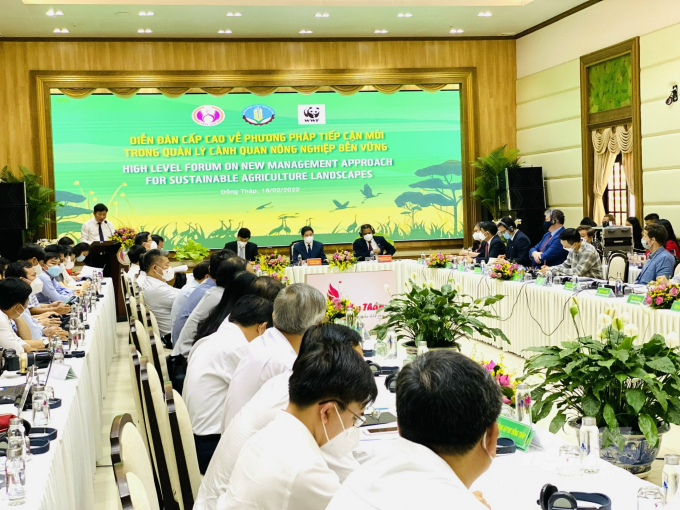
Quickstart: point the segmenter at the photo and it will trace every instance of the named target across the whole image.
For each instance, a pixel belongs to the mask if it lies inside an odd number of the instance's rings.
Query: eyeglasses
[[[372,416],[377,419],[380,415],[380,411],[376,410],[372,410],[372,408],[367,408],[367,410],[371,409],[373,413],[360,416],[351,411],[348,406],[343,403],[339,401],[328,400],[319,403],[319,405],[323,405],[330,402],[334,402],[338,404],[353,415],[354,420],[352,425],[356,428],[360,428],[366,421],[368,416]],[[374,415],[377,413],[377,416]]]

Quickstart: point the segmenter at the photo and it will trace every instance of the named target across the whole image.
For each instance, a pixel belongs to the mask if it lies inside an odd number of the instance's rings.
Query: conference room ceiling
[[[61,0],[58,4],[45,0],[0,0],[0,33],[2,37],[37,38],[136,38],[140,39],[169,38],[221,38],[225,40],[249,38],[315,38],[444,38],[512,36],[583,4],[585,0],[263,0],[154,0],[143,3],[131,0]]]

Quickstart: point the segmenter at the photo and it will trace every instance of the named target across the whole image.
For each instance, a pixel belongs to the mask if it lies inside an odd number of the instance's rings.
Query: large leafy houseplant
[[[200,262],[210,255],[209,249],[204,247],[199,243],[191,239],[189,239],[182,247],[176,247],[175,256],[178,260],[191,260],[195,262]]]
[[[567,420],[579,421],[584,416],[596,417],[597,425],[602,431],[602,445],[605,449],[613,443],[622,451],[626,441],[620,429],[627,429],[631,433],[641,432],[651,447],[658,447],[659,428],[671,423],[680,425],[680,349],[668,346],[664,337],[658,334],[642,345],[632,345],[638,334],[636,325],[627,324],[628,314],[619,315],[612,308],[598,318],[602,327],[596,336],[580,336],[575,340],[567,340],[559,347],[535,347],[527,349],[538,353],[526,361],[524,380],[537,375],[545,379],[532,392],[534,422],[547,417],[553,408],[557,407],[557,413],[550,423],[550,432],[557,432]],[[575,325],[578,308],[575,303],[570,309]]]
[[[487,307],[498,302],[506,296],[494,295],[474,300],[449,284],[442,286],[441,290],[434,289],[432,282],[420,285],[410,279],[407,292],[396,296],[382,309],[381,316],[387,319],[372,330],[379,339],[384,339],[389,329],[395,329],[398,340],[405,339],[417,346],[422,340],[426,341],[428,348],[460,348],[459,340],[464,337],[470,337],[475,333],[494,340],[500,338],[509,343],[508,339],[500,329],[490,327],[484,324],[481,319],[498,319]]]
[[[475,169],[475,190],[470,195],[491,213],[493,219],[500,219],[499,188],[498,177],[504,172],[506,168],[517,168],[521,166],[519,158],[519,150],[515,149],[507,149],[506,144],[495,149],[487,156],[480,157],[472,165]]]
[[[10,183],[19,183],[24,182],[26,189],[26,197],[28,205],[28,227],[25,234],[27,241],[33,241],[36,237],[39,229],[46,224],[50,220],[49,215],[56,210],[59,203],[55,201],[54,190],[43,186],[40,182],[40,178],[29,169],[23,166],[18,166],[21,173],[20,177],[11,172],[8,166],[5,166],[0,173],[0,179],[5,182]]]

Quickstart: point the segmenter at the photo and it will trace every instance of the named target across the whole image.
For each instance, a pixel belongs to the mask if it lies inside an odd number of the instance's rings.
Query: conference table
[[[583,290],[576,293],[564,290],[562,286],[542,287],[533,283],[501,281],[469,271],[459,271],[455,269],[437,269],[429,268],[410,260],[402,260],[389,263],[361,262],[351,269],[358,272],[369,271],[395,271],[397,289],[392,289],[393,295],[403,292],[409,279],[420,285],[429,284],[438,289],[446,284],[457,285],[461,292],[473,299],[499,294],[506,297],[491,308],[500,319],[483,319],[487,325],[501,329],[509,339],[509,344],[500,340],[492,341],[479,335],[474,338],[492,344],[501,349],[526,357],[532,354],[524,349],[534,346],[558,345],[569,336],[573,338],[578,334],[593,335],[599,330],[598,317],[610,306],[621,312],[628,312],[630,321],[640,329],[637,343],[648,341],[655,333],[665,334],[675,331],[680,333],[680,313],[667,310],[654,310],[642,305],[628,303],[626,298],[604,298],[596,295],[596,290]],[[329,266],[297,266],[286,268],[286,275],[292,283],[304,282],[306,274],[329,272]],[[580,311],[575,324],[571,319],[569,308],[573,303],[575,299]]]
[[[76,378],[57,381],[52,371],[48,384],[54,389],[55,397],[62,399],[62,406],[51,410],[49,427],[57,429],[57,438],[50,442],[49,452],[33,456],[26,464],[26,503],[15,508],[35,510],[94,509],[94,475],[97,461],[103,460],[102,429],[102,400],[107,388],[107,377],[116,345],[116,317],[115,298],[111,279],[107,278],[102,289],[103,297],[88,316],[85,345],[80,347],[85,353],[84,358],[66,358],[65,363],[70,366]],[[0,377],[0,385],[5,386],[25,384],[25,377],[5,372]],[[16,408],[11,405],[0,405],[0,414],[16,414]],[[33,413],[29,410],[22,413],[21,417],[31,422]],[[38,371],[42,381],[45,377],[46,369]],[[4,508],[7,502],[0,499],[0,508]]]

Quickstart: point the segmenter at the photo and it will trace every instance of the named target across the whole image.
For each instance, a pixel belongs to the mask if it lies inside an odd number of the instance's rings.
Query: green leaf
[[[664,392],[660,390],[653,385],[647,385],[654,395],[661,406],[663,408],[664,412],[667,411],[668,406],[667,399],[668,395]]]
[[[654,420],[646,413],[642,413],[638,418],[638,424],[640,429],[643,433],[647,441],[652,448],[656,447],[658,443],[658,431],[657,426]]]
[[[581,401],[582,408],[585,416],[589,416],[593,417],[597,416],[601,406],[600,402],[597,398],[590,394],[586,394]]]
[[[598,361],[597,364],[603,367],[609,368],[614,364],[616,360],[612,359],[605,361]]]
[[[618,427],[618,423],[615,412],[611,405],[607,403],[604,409],[603,416],[607,424],[611,429],[615,429]]]
[[[645,356],[649,357],[658,355],[662,352],[667,350],[668,346],[666,345],[664,337],[656,333],[653,337],[642,346],[642,350]]]
[[[629,357],[629,353],[627,349],[626,350],[620,349],[608,349],[609,353],[617,359],[625,363],[628,359]]]
[[[558,432],[562,428],[566,421],[566,415],[560,411],[552,420],[549,426],[549,431],[554,434]]]
[[[586,361],[586,358],[580,358],[576,360],[569,363],[565,366],[564,370],[566,374],[571,374],[573,370],[573,369],[582,364]]]
[[[648,377],[653,377],[645,371],[640,367],[636,367],[627,373],[628,376],[632,378],[644,380]]]
[[[525,351],[542,353],[551,354],[555,354],[559,350],[555,347],[551,347],[538,346],[534,347],[530,347],[523,350]]]
[[[675,365],[666,357],[661,358],[657,358],[647,362],[646,365],[658,371],[666,373],[672,374],[677,372]]]
[[[637,415],[644,405],[646,400],[646,396],[645,392],[639,389],[630,389],[625,392],[626,400],[631,406],[634,410]]]

